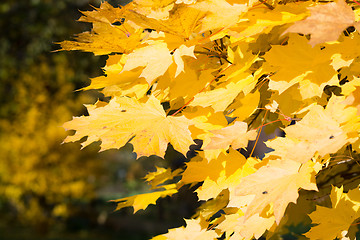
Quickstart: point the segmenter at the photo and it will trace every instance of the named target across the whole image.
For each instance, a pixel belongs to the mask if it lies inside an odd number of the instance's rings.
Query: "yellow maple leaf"
[[[201,107],[187,107],[182,113],[195,124],[191,127],[191,131],[193,139],[199,139],[203,141],[203,146],[207,145],[210,141],[210,139],[214,134],[209,131],[219,129],[226,127],[228,123],[225,116],[222,112],[218,112],[214,113],[214,110],[210,107],[203,108]],[[209,159],[213,159],[217,157],[221,152],[225,152],[227,149],[216,149],[214,150],[204,150],[205,158]]]
[[[104,55],[112,53],[128,53],[135,49],[140,43],[144,35],[142,29],[137,29],[131,26],[126,22],[121,23],[121,25],[116,25],[113,23],[122,21],[124,10],[120,8],[114,8],[108,2],[103,2],[99,8],[95,8],[96,11],[81,12],[86,16],[82,16],[79,21],[89,22],[93,24],[93,29],[89,32],[78,34],[74,41],[64,41],[59,43],[62,49],[60,50],[78,50],[92,52],[96,55]]]
[[[181,57],[184,56],[190,56],[196,58],[193,52],[195,47],[186,47],[185,45],[181,45],[178,49],[176,49],[173,55],[172,55],[167,46],[167,44],[161,41],[148,41],[149,45],[135,50],[131,54],[126,55],[125,59],[125,63],[122,72],[129,71],[138,67],[143,66],[145,67],[139,77],[144,77],[150,86],[156,78],[163,75],[168,69],[171,64],[174,62],[178,65],[175,75],[175,77],[184,70],[184,63]]]
[[[228,106],[228,108],[227,112],[231,112],[227,116],[233,117],[240,121],[244,121],[246,119],[252,114],[255,112],[259,104],[260,98],[260,92],[258,91],[253,92],[255,93],[250,93],[246,95],[241,93],[235,98],[233,103],[232,104]]]
[[[242,204],[238,200],[234,190],[239,184],[242,178],[251,174],[255,172],[256,170],[255,166],[258,162],[258,160],[251,158],[246,160],[244,156],[234,149],[230,148],[228,153],[223,153],[215,160],[220,162],[223,166],[216,169],[212,169],[213,172],[217,172],[218,176],[216,179],[208,177],[205,179],[203,184],[200,188],[196,190],[197,195],[200,200],[207,200],[221,193],[223,189],[228,189],[230,193],[229,204],[233,207],[239,207],[239,204]]]
[[[99,23],[97,30],[91,33],[87,32],[82,33],[77,35],[74,41],[64,41],[59,43],[62,49],[67,51],[72,50],[79,50],[83,51],[92,52],[96,55],[104,55],[112,53],[128,53],[135,49],[140,43],[142,36],[142,31],[133,31],[130,35],[119,27],[101,23]],[[126,29],[132,29],[129,25]]]
[[[281,157],[283,160],[287,159],[299,162],[304,163],[311,159],[317,151],[321,157],[329,153],[334,153],[348,143],[351,143],[357,140],[352,137],[351,133],[357,130],[357,125],[353,120],[351,126],[345,123],[351,119],[357,120],[355,108],[346,108],[346,104],[341,104],[339,97],[332,96],[326,109],[318,105],[311,106],[310,111],[306,114],[302,120],[297,122],[297,124],[289,126],[284,129],[286,136],[277,138],[266,142],[267,146],[275,150],[268,155]]]
[[[96,11],[82,11],[80,12],[84,15],[79,18],[79,21],[92,23],[95,22],[102,22],[110,24],[121,19],[120,17],[123,13],[123,9],[119,8],[115,8],[109,3],[105,1],[103,2],[102,2],[99,8],[93,7]]]
[[[175,0],[134,0],[132,3],[137,13],[141,14],[150,18],[161,20],[166,20],[169,16],[169,11],[171,11],[174,6],[174,4]]]
[[[188,47],[184,45],[182,45],[178,48],[177,48],[173,54],[174,60],[177,66],[177,71],[176,69],[175,77],[176,77],[182,72],[184,72],[184,62],[182,58],[180,57],[184,56],[188,56],[192,57],[196,59],[196,57],[194,54],[194,50],[195,46]]]
[[[283,33],[294,32],[305,34],[311,34],[311,38],[309,42],[313,47],[317,44],[337,40],[339,36],[346,28],[355,24],[355,15],[351,7],[343,0],[338,0],[335,2],[333,2],[322,5],[318,5],[309,8],[311,15],[304,20],[296,22]]]
[[[194,96],[194,100],[188,106],[197,106],[206,107],[211,106],[216,112],[220,111],[224,111],[233,101],[239,94],[239,93],[243,91],[250,85],[256,85],[256,80],[254,76],[250,74],[244,74],[237,76],[236,80],[227,82],[229,83],[224,84],[213,90],[199,93]]]
[[[201,223],[200,218],[198,219],[185,219],[186,223],[186,227],[181,227],[169,230],[168,233],[154,237],[152,240],[191,240],[195,239],[200,240],[215,240],[219,237],[215,230],[208,230],[201,225]]]
[[[203,185],[196,191],[200,200],[207,200],[221,193],[225,189],[229,189],[230,193],[230,201],[235,197],[233,189],[237,186],[242,178],[257,171],[254,166],[260,161],[252,158],[246,160],[244,156],[234,149],[230,148],[228,153],[222,153],[219,157],[209,160],[203,157],[203,153],[200,153],[187,164],[187,168],[183,174],[182,182],[187,183],[200,182],[204,181]],[[239,207],[235,203],[234,207]]]
[[[253,215],[246,220],[243,213],[240,209],[237,213],[233,214],[225,215],[225,220],[219,224],[216,228],[222,230],[220,231],[226,232],[226,236],[228,236],[227,240],[249,240],[254,238],[258,239],[263,235],[265,231],[269,229],[275,224],[275,220],[274,216],[268,217],[263,217],[258,214]]]
[[[161,8],[169,5],[175,2],[177,0],[134,0],[134,3],[141,6],[145,6],[155,8]]]
[[[181,168],[173,171],[169,168],[166,168],[156,167],[156,171],[154,172],[150,172],[143,178],[153,187],[151,188],[155,189],[160,187],[158,185],[163,183],[167,181],[172,179],[180,174],[183,170]]]
[[[287,116],[291,116],[296,112],[302,108],[304,107],[303,104],[303,99],[300,93],[299,86],[299,84],[295,84],[290,87],[280,94],[277,92],[271,95],[270,101],[274,101],[278,103],[279,107],[278,108],[281,113]],[[287,103],[291,102],[291,104]]]
[[[212,135],[210,132],[210,130],[220,129],[225,127],[228,123],[223,113],[219,112],[215,112],[211,107],[201,108],[203,107],[188,107],[183,112],[185,116],[193,122],[196,129],[193,128],[191,132],[192,132],[193,139],[200,139],[207,143]]]
[[[285,161],[276,160],[272,160],[265,166],[261,168],[253,174],[250,175],[242,179],[241,183],[236,187],[236,195],[244,196],[249,195],[255,195],[254,199],[248,207],[244,217],[247,219],[256,213],[260,214],[269,204],[273,204],[274,215],[278,225],[283,216],[286,208],[290,202],[295,202],[298,197],[298,189],[301,188],[308,190],[318,190],[315,181],[315,174],[319,171],[314,169],[315,165],[311,160],[303,165],[297,162],[289,160]]]
[[[225,208],[229,201],[229,191],[225,188],[223,191],[218,194],[216,198],[213,198],[209,200],[204,203],[198,208],[196,213],[191,217],[195,218],[200,217],[208,221],[212,217],[221,210]]]
[[[272,46],[271,50],[264,55],[266,61],[263,66],[263,72],[272,72],[276,73],[270,77],[269,89],[278,90],[280,94],[288,88],[297,83],[300,83],[300,90],[303,98],[307,98],[315,96],[321,96],[323,89],[327,84],[332,85],[338,85],[337,73],[330,64],[332,60],[330,56],[334,53],[326,48],[322,49],[319,47],[312,48],[307,42],[305,37],[292,34],[287,45],[285,46]]]
[[[198,0],[176,0],[176,3],[179,4],[183,3],[186,4],[192,4]]]
[[[123,69],[123,72],[131,70],[141,66],[145,67],[139,77],[144,77],[150,86],[154,80],[158,77],[164,74],[172,63],[173,63],[173,59],[166,44],[162,42],[156,41],[148,46],[134,50],[135,51],[127,55]],[[161,62],[161,64],[158,63]]]
[[[357,112],[360,117],[360,78],[355,78],[355,79],[348,83],[347,83],[343,86],[342,87],[342,94],[349,97],[346,98],[346,100],[347,105],[353,106],[357,108]]]
[[[220,36],[229,35],[233,38],[233,42],[242,41],[247,41],[247,42],[255,40],[255,35],[262,33],[268,34],[275,26],[282,25],[288,23],[292,23],[301,20],[308,15],[304,10],[309,6],[309,2],[289,2],[285,5],[279,5],[274,9],[265,8],[259,7],[249,8],[247,12],[243,15],[238,23],[228,29],[224,29],[221,33],[219,33]],[[276,36],[271,36],[276,38],[278,34],[274,35]],[[261,48],[262,46],[258,46]]]
[[[161,105],[159,100],[151,96],[146,103],[141,103],[128,97],[116,97],[110,101],[110,103],[102,107],[97,107],[93,105],[87,106],[88,111],[90,116],[75,117],[73,120],[65,123],[63,128],[76,130],[75,134],[66,138],[63,142],[68,142],[80,140],[83,136],[88,136],[87,140],[81,144],[84,147],[95,141],[101,140],[101,150],[113,148],[120,148],[130,141],[134,147],[134,151],[140,156],[154,154],[163,156],[169,142],[173,145],[174,149],[184,154],[188,151],[188,147],[193,143],[189,129],[192,122],[183,116],[179,117],[167,116]]]
[[[222,129],[209,131],[215,135],[209,139],[211,139],[210,143],[205,146],[204,145],[204,149],[226,149],[230,146],[235,149],[243,148],[247,146],[249,140],[255,140],[257,133],[255,130],[248,131],[247,123],[239,121],[235,121],[235,123]]]
[[[184,39],[188,40],[195,29],[200,24],[199,20],[203,18],[206,15],[203,11],[193,8],[186,6],[188,5],[180,4],[173,7],[168,19],[164,20],[160,20],[149,18],[146,16],[138,13],[131,9],[127,10],[125,15],[126,19],[130,20],[143,27],[152,29],[166,33],[172,34]]]
[[[249,71],[252,65],[260,59],[258,55],[254,55],[249,49],[249,44],[245,42],[240,42],[242,43],[237,43],[237,46],[235,50],[231,55],[230,59],[232,63],[226,70],[224,80],[229,80],[234,83],[241,88],[245,95],[249,94],[253,89],[255,87],[256,81],[251,81],[251,76],[256,80],[259,76],[259,70],[254,73],[251,71]],[[228,52],[232,52],[229,48]]]
[[[248,8],[247,4],[230,4],[225,0],[207,0],[203,1],[200,1],[190,7],[198,9],[207,13],[205,17],[200,21],[202,22],[201,27],[201,32],[203,32],[219,28],[226,28],[231,26],[235,24],[239,21],[241,15],[246,12]],[[226,14],[222,13],[226,12]]]
[[[199,155],[194,158],[190,159],[192,160],[186,164],[187,168],[186,169],[182,175],[182,182],[186,183],[201,182],[208,178],[215,180],[219,177],[221,169],[223,169],[222,163],[221,159],[213,159],[209,161],[201,156],[203,154],[199,153]]]
[[[327,48],[329,49],[333,49],[334,52],[336,52],[342,56],[340,57],[344,60],[343,61],[347,62],[354,59],[358,56],[360,55],[360,50],[357,48],[352,47],[360,44],[360,36],[358,32],[354,32],[347,37],[339,37],[338,41],[328,45]]]
[[[138,100],[145,96],[149,88],[149,85],[143,77],[140,77],[142,71],[139,67],[135,70],[122,72],[120,75],[121,70],[122,71],[123,67],[121,62],[123,58],[119,59],[119,55],[110,55],[107,64],[104,68],[105,75],[96,77],[91,79],[91,84],[88,86],[81,89],[81,90],[98,89],[103,89],[102,92],[107,96],[123,96],[136,97]],[[116,63],[112,63],[112,61],[116,61]]]
[[[161,186],[165,188],[165,190],[148,193],[140,194],[129,197],[121,198],[122,199],[111,200],[111,202],[117,202],[117,206],[115,210],[119,210],[125,207],[133,207],[135,213],[139,210],[144,210],[151,204],[156,204],[156,201],[160,198],[162,198],[173,195],[173,194],[177,193],[176,185],[174,184],[170,184],[172,185]]]
[[[167,91],[169,92],[168,97],[171,99],[183,98],[185,103],[188,101],[203,89],[209,81],[209,79],[215,78],[212,74],[213,70],[200,71],[196,69],[193,69],[185,65],[184,72],[182,72],[174,79],[169,73],[168,76],[160,78],[156,87],[157,90]]]
[[[355,219],[360,217],[359,207],[360,209],[360,192],[358,188],[356,189],[350,190],[348,194],[343,193],[343,187],[339,188],[332,186],[331,196],[332,208],[317,206],[316,211],[315,211],[309,215],[314,223],[320,224],[311,228],[309,232],[305,234],[308,238],[313,239],[326,240],[330,239],[334,239],[337,237],[342,238],[342,231],[347,231]]]

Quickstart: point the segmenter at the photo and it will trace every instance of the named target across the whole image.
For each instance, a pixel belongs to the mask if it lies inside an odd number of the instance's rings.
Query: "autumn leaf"
[[[225,220],[219,224],[216,228],[221,230],[226,233],[226,235],[230,237],[226,238],[230,240],[243,239],[253,239],[254,236],[257,239],[263,235],[265,231],[271,228],[275,223],[274,216],[268,217],[262,217],[256,214],[245,220],[243,212],[241,210],[234,214],[225,215]]]
[[[200,217],[206,220],[210,220],[210,218],[214,216],[217,213],[226,207],[229,201],[229,190],[225,189],[219,193],[216,198],[211,199],[207,201],[198,208],[196,214],[193,215],[193,219],[194,218]]]
[[[333,58],[337,58],[339,62],[341,61],[344,63],[337,63],[333,64],[335,69],[339,69],[340,67],[348,66],[353,62],[360,53],[360,50],[357,48],[352,47],[352,46],[360,44],[360,36],[358,31],[352,33],[347,37],[340,37],[337,41],[330,44],[326,47],[336,53],[333,56]],[[338,68],[337,67],[337,66],[341,66]]]
[[[248,131],[248,125],[244,122],[237,121],[232,125],[219,130],[214,130],[210,131],[215,135],[211,139],[210,143],[203,148],[206,149],[226,149],[230,146],[235,149],[243,148],[247,146],[248,141],[255,140],[256,136],[257,136],[257,132],[253,130]]]
[[[127,71],[132,70],[138,67],[143,66],[145,67],[139,77],[144,77],[150,86],[154,80],[158,77],[164,74],[172,63],[173,61],[172,57],[166,44],[162,42],[155,42],[147,47],[140,48],[129,54],[126,57],[125,63],[123,68],[123,72]],[[160,62],[163,64],[158,64]]]
[[[309,232],[304,234],[311,239],[334,239],[337,237],[342,238],[342,231],[347,231],[355,219],[359,218],[360,216],[359,210],[360,206],[360,192],[358,188],[356,189],[350,190],[348,194],[343,192],[343,187],[339,188],[332,186],[331,196],[332,208],[317,206],[315,211],[309,215],[314,223],[317,223],[318,225],[311,228]]]
[[[154,237],[152,240],[190,240],[194,239],[205,240],[215,240],[219,237],[217,233],[213,230],[207,230],[201,225],[200,220],[201,219],[185,219],[186,223],[186,227],[181,227],[173,229],[170,229],[168,233]]]
[[[235,98],[251,84],[255,83],[255,79],[254,76],[248,74],[244,74],[241,76],[237,76],[237,82],[230,81],[229,83],[222,86],[211,91],[202,92],[195,95],[193,101],[188,105],[193,106],[200,106],[204,107],[211,106],[215,111],[215,112],[219,111],[223,111],[232,103]]]
[[[255,112],[258,106],[260,98],[260,94],[259,91],[255,91],[254,93],[250,93],[246,95],[244,94],[240,94],[235,98],[233,103],[232,104],[228,106],[228,116],[232,117],[236,117],[237,120],[242,121],[243,121],[249,117]]]
[[[146,28],[154,29],[158,31],[162,31],[166,33],[172,34],[179,37],[184,39],[188,39],[192,33],[200,23],[199,20],[204,17],[205,13],[200,10],[182,5],[176,5],[172,11],[172,12],[167,20],[158,20],[150,18],[144,15],[138,13],[133,10],[129,9],[124,17]]]
[[[117,55],[110,55],[107,60],[106,65],[103,69],[106,75],[96,77],[91,79],[91,84],[88,86],[81,89],[81,90],[102,89],[103,94],[110,96],[122,96],[135,97],[136,99],[140,99],[145,96],[150,87],[145,78],[141,77],[142,69],[138,68],[135,70],[122,72],[124,63],[125,55],[115,54]]]
[[[278,109],[278,113],[284,114],[284,116],[293,116],[293,114],[303,108],[303,97],[301,96],[300,89],[300,85],[297,83],[288,88],[284,91],[281,94],[277,92],[271,96],[270,101],[273,101],[279,104]],[[291,104],[288,104],[290,100]]]
[[[174,99],[183,98],[185,102],[190,100],[192,98],[204,88],[209,81],[209,79],[214,77],[211,70],[204,71],[200,72],[185,65],[184,67],[184,71],[180,73],[176,78],[172,77],[169,73],[168,75],[158,79],[158,84],[156,87],[157,90],[168,89],[169,93],[168,96],[170,99]],[[178,79],[188,79],[185,81],[181,81]]]
[[[93,105],[88,105],[87,108],[90,116],[77,117],[63,125],[65,129],[71,129],[76,130],[75,135],[67,137],[63,142],[68,142],[80,140],[83,136],[88,136],[87,140],[81,144],[84,147],[95,141],[101,140],[101,150],[113,148],[120,148],[130,141],[133,145],[138,156],[155,154],[163,156],[169,142],[173,145],[174,148],[185,155],[189,147],[193,142],[188,128],[193,123],[183,116],[179,117],[166,116],[165,112],[157,99],[151,96],[146,103],[141,103],[135,100],[124,97],[119,98],[115,97],[110,103],[102,107],[97,107]]]
[[[360,79],[358,78],[357,78],[352,81],[346,84],[342,89],[342,94],[349,97],[346,98],[346,103],[357,108],[357,112],[359,116],[360,114]]]
[[[220,159],[213,159],[209,161],[205,158],[204,158],[199,155],[194,158],[188,163],[186,164],[187,168],[186,169],[182,175],[182,180],[184,183],[201,182],[208,178],[215,180],[219,177],[220,173],[219,169],[223,169],[222,162]]]
[[[182,58],[180,57],[185,56],[189,56],[195,58],[197,57],[194,54],[194,50],[195,46],[188,47],[184,45],[182,45],[177,49],[176,49],[173,55],[174,57],[174,62],[176,63],[177,67],[176,74],[175,72],[175,77],[176,77],[182,72],[184,72],[184,62]]]
[[[171,169],[167,168],[156,167],[157,170],[154,172],[149,172],[144,178],[152,187],[154,189],[161,187],[159,185],[169,180],[171,180],[175,177],[179,175],[183,170],[181,169],[177,169],[173,171]]]
[[[122,9],[112,7],[108,2],[103,2],[99,8],[95,8],[96,11],[81,12],[85,15],[78,20],[81,21],[93,23],[93,29],[89,32],[84,32],[76,36],[74,41],[64,41],[59,43],[62,49],[60,50],[78,50],[92,52],[97,55],[104,55],[112,53],[129,53],[137,47],[143,37],[143,31],[140,29],[136,29],[126,23],[122,23],[120,26],[112,23],[120,22],[124,12]]]
[[[249,206],[245,214],[246,219],[257,213],[260,214],[266,206],[273,203],[274,215],[278,225],[284,214],[286,208],[290,202],[295,202],[298,197],[298,189],[301,188],[309,190],[318,190],[315,181],[315,175],[318,170],[315,170],[316,166],[312,162],[308,162],[303,165],[297,162],[289,160],[285,161],[274,160],[269,162],[269,164],[261,168],[253,174],[250,175],[244,178],[236,189],[236,195],[244,196],[247,195],[255,195],[254,199]]]
[[[125,207],[133,207],[135,213],[140,210],[144,210],[151,204],[156,204],[156,201],[160,198],[162,198],[173,195],[173,194],[177,193],[176,184],[171,184],[173,185],[161,186],[165,188],[165,190],[160,191],[156,191],[149,193],[140,194],[120,199],[112,200],[110,201],[118,203],[117,204],[117,206],[116,210],[119,210]]]
[[[287,45],[283,46],[272,46],[271,50],[264,55],[266,62],[263,66],[263,72],[272,72],[274,73],[269,84],[270,89],[277,90],[280,94],[287,89],[296,83],[300,83],[300,92],[304,99],[321,95],[324,87],[327,85],[335,85],[339,81],[335,80],[331,81],[336,75],[336,72],[330,64],[331,62],[332,51],[328,51],[326,47],[324,48],[316,47],[312,48],[305,37],[291,34]]]
[[[64,41],[60,43],[61,50],[79,50],[83,51],[92,52],[96,55],[104,55],[112,53],[129,53],[138,46],[141,39],[141,32],[134,32],[129,36],[127,36],[127,33],[119,27],[115,26],[113,27],[107,24],[106,25],[101,23],[97,31],[92,33],[85,32],[77,35],[75,38],[75,41]],[[111,29],[111,32],[108,30]]]
[[[171,11],[172,10],[174,6],[175,0],[160,0],[162,1],[156,0],[155,1],[151,0],[144,1],[142,0],[133,0],[129,5],[138,13],[146,16],[151,19],[155,19],[159,20],[166,19],[169,17],[169,11]]]
[[[101,22],[111,24],[122,19],[119,17],[123,14],[124,10],[120,8],[113,7],[110,3],[106,2],[102,2],[99,8],[93,7],[95,11],[82,11],[80,12],[84,15],[80,17],[78,21],[93,23],[96,22]]]
[[[212,177],[208,176],[204,181],[201,187],[196,190],[197,195],[200,200],[207,200],[221,193],[224,189],[228,189],[230,193],[229,200],[229,205],[233,207],[238,207],[243,204],[243,202],[239,202],[235,190],[243,178],[257,171],[255,165],[259,163],[258,160],[250,158],[246,160],[244,156],[234,149],[230,148],[228,153],[223,153],[214,161],[222,163],[222,167],[218,167],[217,171],[219,175],[216,178],[214,173]],[[213,173],[217,169],[212,168]],[[206,169],[202,169],[203,171]]]
[[[289,159],[297,162],[304,163],[311,159],[316,152],[321,156],[323,156],[329,153],[334,153],[348,143],[353,141],[351,132],[356,131],[356,124],[353,124],[351,128],[347,130],[343,124],[347,120],[342,120],[339,116],[356,119],[355,109],[348,108],[344,109],[345,105],[340,103],[340,100],[336,101],[337,97],[332,97],[330,103],[326,109],[318,105],[311,106],[310,110],[297,124],[289,126],[284,129],[286,136],[277,138],[266,142],[267,146],[275,150],[269,154],[273,156],[278,156],[285,160]]]
[[[234,37],[233,41],[239,41],[240,45],[244,41],[246,42],[255,41],[260,38],[261,35],[267,34],[276,27],[283,25],[287,23],[292,23],[301,20],[309,14],[305,11],[309,4],[308,2],[287,2],[286,5],[277,5],[277,7],[273,9],[270,9],[266,7],[253,7],[249,8],[247,12],[243,15],[236,25],[232,26],[228,29],[226,29],[218,35],[222,36],[227,35]],[[268,42],[264,43],[254,43],[252,44],[254,52],[259,52],[254,49],[262,49],[266,48],[269,43]],[[271,38],[279,38],[278,34],[268,36]],[[253,1],[247,1],[249,6],[251,5]],[[240,1],[240,3],[245,3],[245,1]],[[259,34],[260,36],[255,36]]]
[[[233,190],[239,183],[242,178],[257,171],[254,166],[258,163],[258,160],[252,159],[246,160],[244,156],[234,149],[230,148],[228,153],[223,153],[218,157],[214,159],[208,160],[200,154],[187,163],[187,167],[183,174],[182,182],[186,183],[199,182],[204,181],[203,186],[196,190],[196,191],[200,200],[206,200],[221,193],[225,189],[229,189],[230,193],[230,202],[233,195]]]
[[[311,38],[309,42],[313,47],[317,44],[332,41],[336,41],[340,35],[346,28],[355,24],[355,16],[353,11],[351,7],[343,0],[338,0],[337,2],[333,2],[321,5],[317,5],[309,8],[311,15],[304,20],[296,22],[283,33],[294,32],[305,34],[311,34]]]
[[[204,108],[200,107],[189,107],[183,112],[185,117],[193,121],[194,125],[191,129],[193,139],[200,139],[206,144],[210,141],[210,137],[214,135],[209,131],[223,128],[227,126],[227,122],[226,118],[223,113],[219,112],[215,112],[211,107]],[[208,158],[206,155],[206,158],[210,159],[212,158]],[[217,153],[219,153],[223,150],[219,150],[221,151]],[[206,154],[206,150],[204,153]]]
[[[177,0],[145,0],[147,1],[141,0],[134,0],[133,2],[138,5],[150,7],[155,9],[158,8],[162,8],[167,6],[175,2]]]
[[[206,16],[201,20],[202,24],[201,25],[201,32],[206,32],[204,31],[220,28],[226,28],[231,26],[235,24],[239,21],[241,15],[246,12],[248,8],[247,4],[230,4],[225,0],[206,0],[204,1],[200,1],[193,5],[192,7],[200,10],[206,12]],[[226,14],[222,13],[226,12]]]
[[[126,57],[125,63],[122,72],[129,71],[141,66],[145,67],[139,77],[144,77],[150,86],[156,78],[163,75],[168,69],[171,64],[174,62],[178,65],[175,75],[175,77],[184,70],[184,63],[181,57],[184,56],[190,56],[196,58],[193,52],[195,47],[186,47],[185,45],[181,45],[174,53],[174,59],[167,46],[166,43],[157,41],[150,43],[147,47],[140,48],[129,54]]]

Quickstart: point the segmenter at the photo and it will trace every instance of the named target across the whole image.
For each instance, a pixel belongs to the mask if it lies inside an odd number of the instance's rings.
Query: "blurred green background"
[[[96,57],[92,54],[79,52],[53,52],[60,47],[53,43],[69,39],[76,34],[90,29],[91,25],[75,21],[82,15],[79,11],[93,10],[91,6],[99,7],[100,0],[2,0],[0,4],[0,170],[0,239],[130,239],[148,239],[155,235],[166,232],[168,228],[177,227],[183,224],[182,218],[189,218],[197,205],[195,196],[185,190],[171,198],[159,200],[157,206],[152,205],[145,211],[132,215],[132,207],[114,213],[115,204],[107,201],[145,192],[149,189],[142,179],[148,171],[154,171],[156,166],[166,166],[174,163],[175,158],[181,164],[183,160],[174,152],[169,152],[166,159],[154,157],[136,159],[130,144],[119,150],[112,150],[99,153],[99,144],[93,144],[80,151],[80,143],[60,144],[67,134],[61,126],[65,122],[76,116],[86,113],[82,103],[93,103],[102,96],[94,91],[78,92],[74,90],[89,85],[89,78],[102,74],[101,68],[105,63],[106,57]],[[125,2],[119,1],[108,1],[115,6]]]

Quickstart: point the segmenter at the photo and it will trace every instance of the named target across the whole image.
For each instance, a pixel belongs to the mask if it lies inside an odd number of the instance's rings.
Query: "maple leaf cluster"
[[[250,239],[264,236],[270,238],[292,225],[312,221],[313,227],[304,235],[311,239],[355,238],[356,219],[360,217],[359,173],[355,171],[348,175],[331,173],[342,166],[356,167],[360,158],[360,66],[359,3],[340,0],[335,2],[289,1],[269,2],[248,0],[135,0],[125,6],[114,7],[106,2],[92,11],[84,12],[79,20],[92,23],[92,30],[78,35],[75,40],[60,43],[63,50],[80,50],[108,56],[103,76],[93,78],[90,85],[84,89],[97,89],[110,98],[109,102],[98,102],[92,105],[86,105],[89,115],[74,118],[63,126],[68,130],[75,130],[75,134],[67,137],[64,142],[77,141],[87,136],[82,143],[83,148],[95,141],[101,141],[101,150],[121,147],[130,142],[138,156],[156,155],[163,157],[169,145],[185,156],[195,139],[201,141],[202,145],[196,156],[188,160],[185,166],[175,169],[157,168],[157,172],[150,172],[145,178],[154,191],[117,200],[118,208],[132,206],[135,212],[155,203],[157,199],[176,194],[181,187],[198,186],[195,191],[202,204],[192,219],[186,220],[186,226],[174,229],[152,239]],[[249,141],[258,143],[260,132],[265,128],[270,131],[280,127],[285,134],[264,142],[271,150],[262,159],[256,158],[250,148],[244,153]]]

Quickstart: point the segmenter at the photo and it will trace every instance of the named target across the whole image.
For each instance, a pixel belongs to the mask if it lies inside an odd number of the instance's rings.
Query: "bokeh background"
[[[132,214],[132,207],[114,212],[115,204],[107,201],[150,191],[141,178],[149,171],[154,171],[156,166],[183,165],[184,158],[173,151],[168,151],[164,160],[155,156],[137,159],[130,144],[119,150],[112,150],[99,153],[99,143],[95,143],[80,151],[80,143],[60,144],[67,134],[61,125],[73,117],[87,113],[82,104],[93,103],[104,97],[95,91],[80,92],[76,90],[88,85],[91,77],[102,75],[101,67],[105,64],[106,57],[80,52],[56,52],[60,47],[54,43],[69,39],[76,34],[90,29],[91,25],[75,21],[81,16],[80,11],[92,10],[92,6],[99,7],[101,0],[1,0],[0,5],[0,239],[50,239],[54,240],[81,239],[95,240],[100,239],[148,239],[157,234],[165,233],[167,229],[183,225],[183,218],[189,218],[197,207],[196,196],[186,189],[172,197],[159,200],[157,206],[151,205],[147,210]],[[126,2],[119,0],[108,1],[115,6]]]

